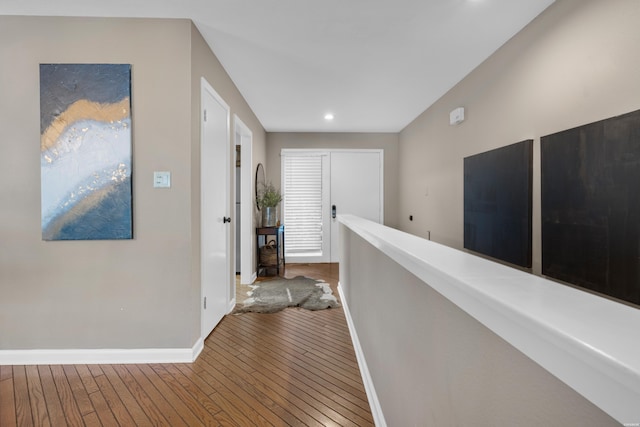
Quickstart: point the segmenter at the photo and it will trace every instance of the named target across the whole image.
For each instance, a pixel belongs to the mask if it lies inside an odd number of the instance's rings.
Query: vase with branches
[[[278,225],[278,206],[282,200],[282,195],[279,189],[277,188],[269,181],[262,185],[258,190],[258,196],[257,201],[258,207],[262,212],[262,227],[272,227]]]

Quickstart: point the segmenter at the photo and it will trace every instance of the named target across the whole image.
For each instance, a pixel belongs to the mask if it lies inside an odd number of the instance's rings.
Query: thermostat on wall
[[[154,174],[154,188],[170,188],[171,184],[171,173],[168,171],[155,171]]]
[[[450,112],[450,125],[456,125],[463,122],[464,120],[464,107],[458,107]]]

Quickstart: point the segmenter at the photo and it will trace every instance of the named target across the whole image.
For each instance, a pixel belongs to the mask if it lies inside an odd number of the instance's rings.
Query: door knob
[[[223,223],[229,223],[231,222],[231,218],[229,217],[223,217]]]
[[[336,217],[336,205],[332,205],[332,218],[335,219]]]

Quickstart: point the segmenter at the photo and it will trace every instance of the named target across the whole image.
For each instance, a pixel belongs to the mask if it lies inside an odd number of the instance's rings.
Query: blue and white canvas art
[[[131,64],[40,64],[41,137],[41,223],[43,240],[69,240],[132,239],[132,191],[131,183],[132,169],[131,128]]]

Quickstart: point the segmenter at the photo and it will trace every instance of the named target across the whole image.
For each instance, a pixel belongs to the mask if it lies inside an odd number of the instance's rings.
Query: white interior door
[[[383,152],[379,150],[361,150],[357,151],[331,151],[331,224],[330,228],[331,238],[331,262],[339,262],[338,237],[338,225],[336,216],[342,214],[352,214],[379,223],[383,223]]]
[[[229,107],[206,81],[202,78],[201,95],[201,247],[201,301],[202,337],[206,338],[226,313],[229,299],[230,277],[230,245],[231,235],[230,218],[229,176],[230,154],[230,117]]]

